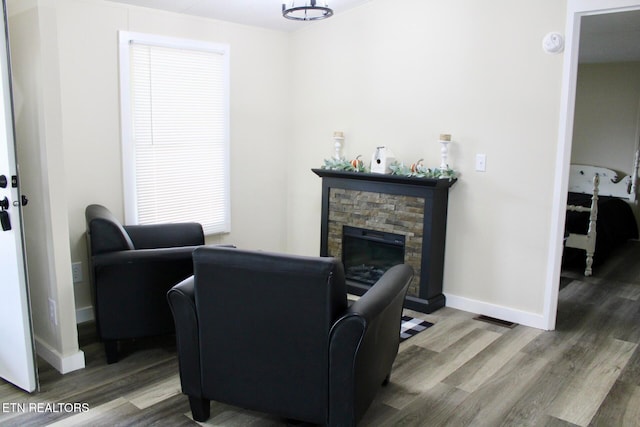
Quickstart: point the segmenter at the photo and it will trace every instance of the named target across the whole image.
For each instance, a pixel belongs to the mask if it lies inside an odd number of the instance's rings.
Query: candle
[[[441,141],[445,141],[450,142],[451,140],[451,135],[449,134],[440,134],[439,140]]]
[[[336,138],[344,138],[344,133],[340,131],[335,131],[333,137]]]

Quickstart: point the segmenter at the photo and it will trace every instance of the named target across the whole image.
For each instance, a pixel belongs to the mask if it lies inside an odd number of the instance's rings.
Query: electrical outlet
[[[83,281],[82,264],[81,262],[75,262],[71,264],[72,268],[72,275],[73,283],[78,283]]]
[[[476,154],[475,165],[475,170],[479,172],[485,172],[486,170],[486,154]]]
[[[56,301],[50,298],[48,299],[49,309],[49,316],[50,322],[54,325],[58,326],[57,312]]]

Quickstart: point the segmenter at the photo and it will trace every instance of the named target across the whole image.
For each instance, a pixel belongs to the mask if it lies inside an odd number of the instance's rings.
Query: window
[[[230,232],[229,161],[229,46],[126,32],[120,33],[121,111],[124,186],[126,223],[134,224],[193,221],[201,223],[206,234]]]

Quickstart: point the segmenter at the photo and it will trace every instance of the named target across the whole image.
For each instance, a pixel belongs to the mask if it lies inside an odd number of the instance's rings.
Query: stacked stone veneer
[[[328,237],[328,255],[342,259],[342,242],[343,234],[342,229],[344,225],[384,232],[393,233],[405,236],[405,255],[404,262],[414,268],[414,277],[409,287],[408,294],[414,296],[418,296],[420,279],[422,255],[424,208],[425,199],[419,197],[331,188],[329,198]]]

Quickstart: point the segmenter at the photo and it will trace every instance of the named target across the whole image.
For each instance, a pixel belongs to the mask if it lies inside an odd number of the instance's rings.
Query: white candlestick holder
[[[339,161],[342,157],[341,152],[344,139],[344,137],[343,132],[334,132],[333,138],[334,142],[334,150],[335,148],[334,159]]]
[[[448,146],[451,141],[451,135],[445,134],[441,134],[438,142],[442,145],[441,150],[441,162],[440,169],[445,170],[449,169],[448,162]]]

